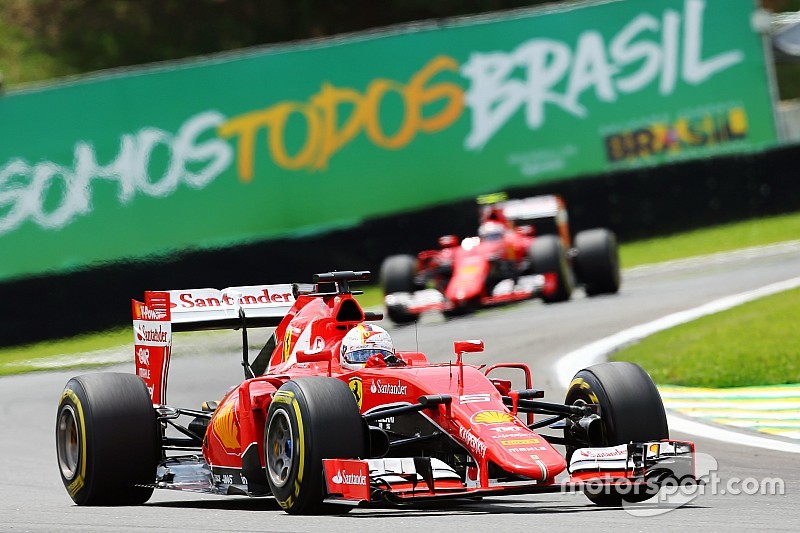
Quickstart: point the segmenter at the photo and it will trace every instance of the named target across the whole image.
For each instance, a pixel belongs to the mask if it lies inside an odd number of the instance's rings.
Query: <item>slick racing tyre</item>
[[[411,293],[424,288],[415,283],[416,269],[416,258],[410,255],[395,255],[387,258],[382,262],[379,279],[385,295],[397,293]],[[413,322],[418,317],[414,314],[409,313],[401,306],[387,306],[387,315],[394,323],[401,324]]]
[[[282,508],[289,514],[345,513],[351,507],[322,504],[325,493],[322,458],[351,458],[364,457],[366,444],[365,428],[352,392],[345,383],[335,378],[317,377],[304,377],[289,381],[276,392],[268,410],[265,432],[264,451],[268,482],[272,493]]]
[[[529,249],[528,256],[534,274],[556,273],[557,279],[556,291],[552,295],[543,296],[543,300],[547,303],[551,303],[565,301],[571,298],[573,287],[572,273],[569,264],[566,251],[560,239],[554,235],[544,235],[535,238]]]
[[[468,315],[477,311],[480,307],[480,299],[472,299],[462,303],[453,307],[453,308],[441,311],[443,315],[448,318],[454,318]]]
[[[604,294],[614,294],[619,291],[621,279],[617,244],[615,234],[606,229],[599,228],[580,232],[575,236],[575,246],[577,253],[575,260],[575,268],[578,279],[584,284],[585,293],[589,296]]]
[[[133,505],[145,503],[152,495],[160,453],[161,433],[149,393],[142,379],[133,374],[113,373],[97,373],[75,377],[69,380],[59,402],[56,424],[56,444],[59,469],[63,483],[74,502],[79,505]]]
[[[608,362],[595,365],[578,372],[571,382],[566,395],[565,404],[572,405],[580,400],[589,404],[599,404],[603,438],[602,446],[612,446],[634,442],[643,442],[667,439],[669,435],[665,410],[659,392],[649,375],[638,365],[628,362]],[[630,502],[644,501],[655,494],[643,490],[620,495],[608,486],[596,492],[585,492],[586,496],[597,505],[606,506],[620,506],[623,500]],[[567,460],[571,457],[574,448],[567,448]]]

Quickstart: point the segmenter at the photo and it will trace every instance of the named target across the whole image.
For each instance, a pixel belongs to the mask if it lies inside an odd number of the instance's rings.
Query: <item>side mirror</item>
[[[476,353],[484,351],[484,344],[482,340],[465,340],[461,341],[454,341],[454,349],[456,354],[459,355],[463,353]]]
[[[453,247],[458,245],[458,238],[454,235],[443,235],[438,240],[438,244],[443,248],[448,248]]]
[[[327,362],[327,373],[329,377],[332,375],[332,351],[329,349],[324,349],[314,352],[307,352],[303,350],[298,350],[296,353],[296,360],[300,363],[323,362]]]
[[[529,225],[523,225],[516,228],[516,232],[521,235],[528,236],[532,236],[535,234],[535,230],[533,226]]]
[[[329,362],[332,358],[332,351],[329,349],[325,349],[315,352],[310,352],[299,350],[296,353],[296,358],[299,363],[324,362]]]
[[[458,369],[458,373],[459,395],[463,394],[464,377],[463,372],[462,353],[470,353],[483,352],[484,348],[484,344],[482,340],[463,340],[454,342],[454,348],[456,356]]]

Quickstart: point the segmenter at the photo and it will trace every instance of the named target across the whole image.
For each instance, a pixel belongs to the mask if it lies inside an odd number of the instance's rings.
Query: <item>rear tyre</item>
[[[135,505],[145,503],[152,494],[156,476],[156,469],[160,456],[160,431],[149,393],[142,379],[133,374],[111,373],[97,373],[75,377],[69,380],[59,402],[56,424],[56,438],[57,458],[62,481],[73,501],[79,505]]]
[[[290,514],[345,513],[350,507],[322,503],[325,493],[322,458],[350,458],[365,457],[366,438],[364,426],[353,394],[345,383],[335,378],[317,377],[305,377],[288,381],[276,393],[269,407],[265,430],[264,451],[268,482],[273,495],[284,510]]]
[[[638,365],[628,362],[609,362],[592,366],[577,373],[570,384],[564,404],[571,405],[580,400],[590,404],[599,403],[603,430],[603,445],[608,446],[665,439],[669,438],[666,415],[661,397],[650,376]],[[630,502],[644,501],[655,494],[643,491],[636,493],[622,494],[604,489],[597,492],[585,492],[586,496],[594,503],[601,506],[620,506],[623,500]],[[567,448],[568,461],[574,449]]]
[[[573,282],[566,251],[560,239],[553,235],[544,235],[534,239],[529,249],[528,256],[534,274],[540,274],[555,273],[557,278],[557,284],[555,292],[547,296],[543,296],[543,300],[548,303],[570,300],[573,288]]]
[[[397,293],[410,293],[425,288],[415,283],[416,269],[416,259],[410,255],[396,255],[386,258],[382,264],[379,279],[385,295]],[[413,322],[417,318],[416,314],[408,313],[403,306],[387,306],[387,315],[394,323],[401,324]]]
[[[588,296],[603,294],[613,294],[619,291],[621,280],[617,242],[614,233],[606,229],[598,228],[577,233],[575,240],[575,247],[578,253],[575,259],[575,268],[578,278],[584,285],[585,291]]]

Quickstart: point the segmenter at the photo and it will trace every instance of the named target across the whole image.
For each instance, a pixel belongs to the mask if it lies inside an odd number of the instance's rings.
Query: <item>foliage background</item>
[[[0,69],[10,85],[90,71],[194,56],[272,43],[329,36],[399,23],[507,9],[544,3],[538,0],[353,0],[0,0]]]
[[[543,0],[355,0],[0,0],[0,72],[7,87],[86,72],[201,55],[266,44],[327,36],[401,23],[510,9],[548,3]],[[782,99],[800,97],[800,66],[781,64],[776,69]],[[800,10],[800,0],[762,0],[763,6],[775,12]]]

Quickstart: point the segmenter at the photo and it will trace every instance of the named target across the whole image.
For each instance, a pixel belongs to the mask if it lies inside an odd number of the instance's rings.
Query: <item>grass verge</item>
[[[48,341],[17,347],[0,349],[0,375],[18,374],[48,368],[43,362],[56,359],[60,357],[109,350],[122,347],[130,347],[133,339],[133,333],[131,328],[125,327],[102,332],[82,335],[72,338],[53,341]],[[96,366],[97,363],[78,363],[74,365],[65,362],[55,367],[62,368],[76,366]]]
[[[627,268],[641,265],[716,253],[792,240],[800,238],[800,212],[751,220],[712,227],[655,239],[649,239],[620,245],[620,259],[622,267]]]
[[[800,213],[785,215],[724,225],[661,238],[622,244],[620,248],[621,262],[624,268],[677,259],[796,239],[800,233]],[[39,366],[23,366],[20,362],[95,351],[130,345],[132,332],[129,327],[101,333],[85,335],[70,339],[51,341],[18,347],[0,349],[0,375],[24,372]],[[378,286],[361,286],[364,294],[356,297],[364,308],[373,308],[381,305],[382,295]]]
[[[800,345],[797,341],[797,318],[800,314],[800,288],[764,298],[657,333],[613,355],[612,359],[636,362],[649,372],[656,383],[701,387],[738,387],[800,383]]]

